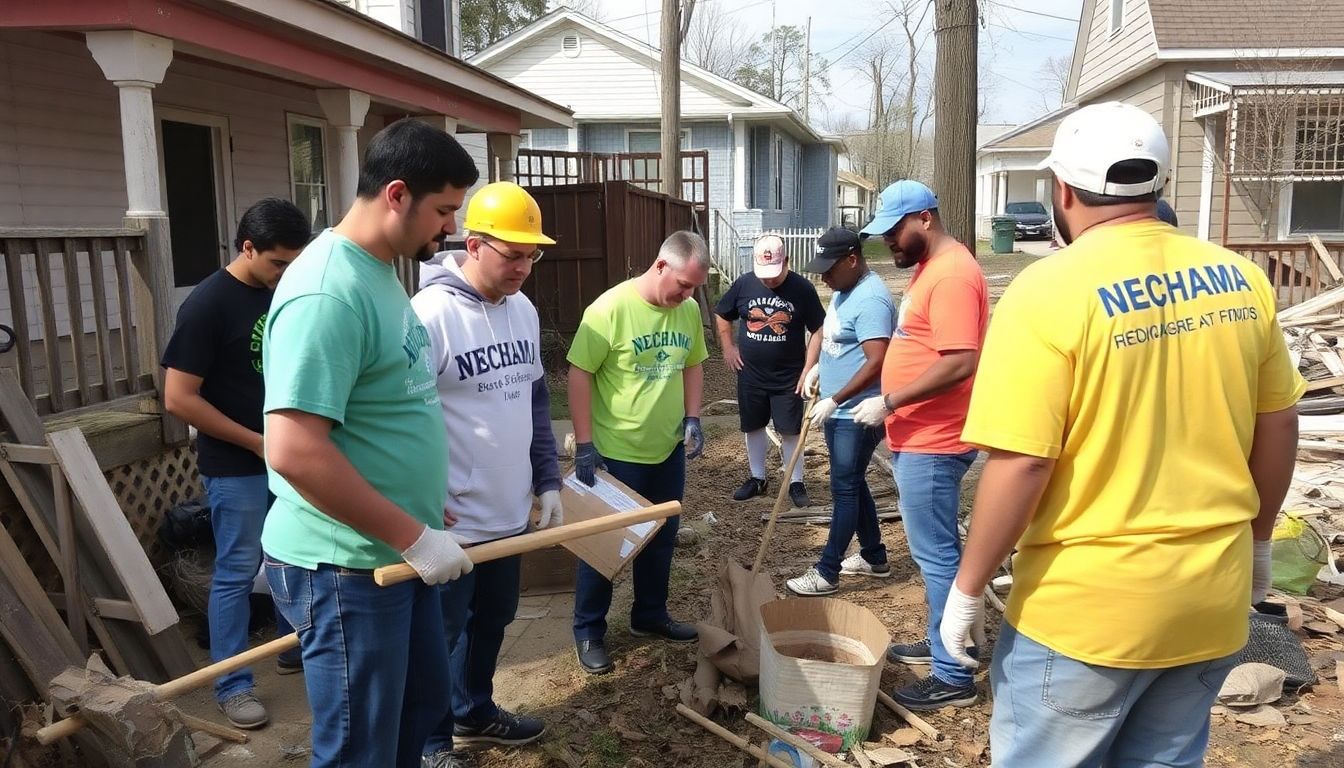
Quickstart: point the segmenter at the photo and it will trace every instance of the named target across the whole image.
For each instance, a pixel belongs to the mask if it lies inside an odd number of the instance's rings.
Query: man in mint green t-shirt
[[[313,716],[311,766],[389,766],[419,768],[424,741],[446,713],[449,685],[438,585],[471,570],[471,562],[444,525],[447,449],[427,336],[392,265],[397,257],[428,257],[441,237],[455,232],[454,214],[478,176],[473,160],[452,137],[424,122],[405,118],[382,130],[368,143],[359,177],[356,201],[341,222],[309,243],[280,282],[271,305],[263,348],[266,420],[264,438],[271,490],[276,496],[261,537],[267,576],[276,605],[299,634],[308,697]],[[371,569],[405,560],[422,578],[385,588],[374,585]]]
[[[586,309],[569,352],[569,401],[577,444],[575,466],[579,480],[593,486],[595,469],[603,468],[652,503],[682,500],[686,458],[696,458],[704,447],[699,415],[703,390],[702,363],[707,355],[699,308],[690,295],[706,280],[710,261],[706,244],[699,235],[683,231],[668,236],[652,266],[643,274],[609,289]],[[673,516],[635,558],[633,565],[634,598],[629,627],[635,636],[653,635],[675,642],[691,642],[698,636],[693,626],[672,620],[667,611],[668,583],[679,518]],[[600,675],[614,668],[605,647],[606,617],[612,597],[612,582],[581,561],[576,580],[574,631],[578,661],[586,671]]]

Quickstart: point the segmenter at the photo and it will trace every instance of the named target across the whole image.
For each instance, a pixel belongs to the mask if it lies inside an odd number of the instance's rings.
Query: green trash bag
[[[1303,518],[1287,513],[1276,523],[1272,536],[1272,584],[1274,588],[1284,592],[1301,595],[1306,593],[1327,561],[1329,550],[1325,539]]]

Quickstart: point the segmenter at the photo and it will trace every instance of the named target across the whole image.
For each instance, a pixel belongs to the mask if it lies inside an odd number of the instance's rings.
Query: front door
[[[226,122],[212,116],[175,113],[159,121],[163,193],[170,224],[170,239],[173,261],[176,304],[180,305],[194,286],[227,262],[231,256],[228,190],[224,160],[227,132]]]

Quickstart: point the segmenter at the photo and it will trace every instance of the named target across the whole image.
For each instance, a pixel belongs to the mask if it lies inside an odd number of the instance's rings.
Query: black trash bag
[[[196,499],[183,502],[172,507],[165,516],[158,530],[159,538],[169,550],[175,552],[185,549],[195,549],[205,547],[213,547],[214,543],[209,506],[205,495]]]
[[[1300,639],[1286,624],[1285,620],[1253,611],[1250,616],[1250,631],[1248,643],[1237,658],[1237,664],[1256,662],[1267,664],[1285,672],[1285,689],[1295,691],[1318,683],[1319,679],[1308,660]]]

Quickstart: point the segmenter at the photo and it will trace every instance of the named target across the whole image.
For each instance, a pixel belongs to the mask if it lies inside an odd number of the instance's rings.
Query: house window
[[[291,114],[288,118],[291,190],[293,202],[308,216],[314,231],[325,229],[330,223],[327,195],[328,180],[325,159],[325,122]]]
[[[801,210],[802,187],[802,180],[803,176],[802,171],[802,151],[801,147],[795,147],[794,156],[794,172],[793,176],[794,192],[794,210],[797,211]]]
[[[570,33],[564,35],[561,40],[561,51],[564,56],[568,58],[575,58],[580,54],[581,48],[580,37],[576,34]]]
[[[528,149],[532,147],[532,134],[531,130],[520,130],[520,134],[519,149]]]
[[[778,210],[783,210],[782,195],[782,185],[783,169],[784,147],[782,139],[776,138],[775,143],[773,183],[773,209]]]
[[[1113,36],[1119,32],[1123,26],[1124,6],[1125,0],[1110,0],[1110,30],[1109,34]]]
[[[650,152],[657,153],[661,152],[661,132],[657,130],[630,130],[627,134],[627,152]],[[681,129],[679,140],[679,149],[685,150],[690,140],[690,129]]]
[[[1294,233],[1333,232],[1344,232],[1344,182],[1336,181],[1302,181],[1293,183],[1291,193],[1290,231]]]

